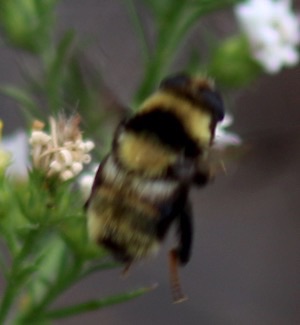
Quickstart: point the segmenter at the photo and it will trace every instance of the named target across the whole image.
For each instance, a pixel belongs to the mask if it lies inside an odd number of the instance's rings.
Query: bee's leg
[[[182,292],[179,276],[178,271],[178,265],[179,263],[178,252],[176,248],[169,251],[169,264],[170,278],[173,301],[175,303],[179,303],[187,299],[187,298]]]
[[[184,265],[189,261],[191,249],[192,239],[192,223],[190,203],[186,203],[186,204],[182,212],[177,216],[178,226],[179,246],[176,248],[170,251],[169,260],[170,274],[172,293],[174,302],[181,302],[187,299],[187,298],[182,292],[178,272],[178,264]]]
[[[129,275],[129,271],[132,265],[132,262],[130,261],[126,263],[123,270],[122,271],[121,275],[123,276],[121,277],[127,277]]]
[[[202,161],[197,163],[197,170],[194,176],[193,183],[194,181],[194,184],[200,187],[207,185],[207,183],[208,183],[213,180],[214,176],[214,172],[212,171],[211,166],[206,162],[208,161]]]
[[[177,229],[179,240],[179,245],[177,249],[178,254],[179,256],[179,260],[181,265],[185,265],[189,261],[191,253],[193,234],[192,213],[191,206],[189,202],[186,202],[186,204],[184,208],[177,218],[178,223],[178,227]]]

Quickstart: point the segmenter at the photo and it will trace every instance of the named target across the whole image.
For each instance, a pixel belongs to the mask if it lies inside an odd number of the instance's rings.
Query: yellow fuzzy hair
[[[168,166],[175,162],[176,158],[176,154],[172,151],[164,146],[160,145],[159,142],[154,139],[144,136],[133,134],[135,133],[127,132],[121,136],[119,143],[118,154],[119,158],[126,166],[130,170],[140,171],[145,173],[145,175],[150,177],[159,176],[163,173]]]
[[[125,164],[128,169],[138,171],[144,172],[146,176],[161,176],[168,166],[175,162],[178,154],[165,146],[160,144],[158,140],[144,136],[139,135],[129,132],[125,132],[119,139],[118,155],[120,160]],[[183,98],[179,98],[174,94],[162,90],[157,92],[143,103],[137,114],[143,114],[159,108],[160,110],[171,111],[175,114],[182,123],[186,132],[197,144],[203,151],[210,145],[211,137],[211,132],[210,128],[211,120],[211,116],[209,112]],[[166,131],[168,126],[166,125]]]
[[[159,245],[158,241],[151,231],[146,232],[143,223],[152,223],[159,215],[159,211],[151,204],[141,200],[136,195],[121,191],[114,186],[102,185],[97,192],[92,203],[88,209],[88,222],[87,222],[89,238],[94,242],[99,243],[109,237],[113,236],[113,241],[124,248],[133,259],[138,259],[154,253],[158,250]],[[136,231],[136,229],[144,229],[140,231]],[[126,188],[126,184],[123,186]]]
[[[150,203],[144,200],[140,200],[138,196],[140,193],[133,193],[127,190],[126,184],[118,184],[118,187],[108,184],[106,185],[102,185],[97,191],[95,197],[101,198],[102,202],[100,203],[94,200],[95,201],[93,207],[97,210],[102,209],[107,205],[116,206],[126,205],[127,208],[132,208],[139,213],[146,214],[152,218],[156,218],[158,214],[158,210]],[[119,198],[122,197],[121,204]],[[106,212],[110,213],[109,208]]]
[[[208,112],[197,105],[192,103],[187,100],[178,97],[174,94],[161,90],[156,93],[147,99],[142,105],[137,114],[142,114],[153,110],[158,108],[167,111],[172,111],[182,122],[185,129],[192,139],[196,141],[200,148],[204,148],[209,146],[211,138],[210,124],[211,122],[211,116]],[[166,128],[168,127],[166,124]]]

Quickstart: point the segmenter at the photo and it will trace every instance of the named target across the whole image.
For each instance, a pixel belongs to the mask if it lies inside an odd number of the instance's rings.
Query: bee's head
[[[212,81],[206,78],[193,78],[185,73],[179,73],[166,78],[160,83],[159,89],[170,91],[185,97],[206,110],[207,110],[212,114],[215,124],[223,120],[225,113],[223,101],[218,91],[216,90]]]

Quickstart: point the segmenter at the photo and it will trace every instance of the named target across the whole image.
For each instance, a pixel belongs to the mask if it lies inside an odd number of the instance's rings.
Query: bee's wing
[[[221,172],[226,174],[227,167],[242,159],[246,155],[250,152],[250,148],[247,144],[240,144],[238,145],[216,146],[212,146],[208,154],[208,158],[207,159],[209,163],[210,168],[210,172],[212,176],[219,174]]]
[[[122,104],[116,94],[116,91],[112,91],[106,80],[104,79],[101,67],[95,65],[87,56],[82,53],[77,53],[76,59],[77,69],[80,75],[80,84],[90,92],[91,90],[93,99],[92,104],[92,112],[89,112],[89,123],[98,124],[102,122],[101,128],[105,128],[104,132],[109,131],[117,126],[119,122],[130,114],[131,110],[130,108]],[[79,108],[86,109],[85,107],[81,107],[79,101]]]

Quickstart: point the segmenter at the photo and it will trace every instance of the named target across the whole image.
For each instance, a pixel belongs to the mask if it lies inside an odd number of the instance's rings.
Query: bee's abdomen
[[[157,232],[157,226],[161,216],[161,205],[173,196],[177,188],[176,182],[170,180],[156,179],[149,179],[137,176],[129,175],[122,169],[115,165],[113,157],[109,157],[102,168],[100,184],[94,191],[92,200],[88,208],[88,229],[90,238],[94,241],[107,247],[119,260],[126,261],[138,259],[152,254],[156,252],[160,243]]]
[[[151,204],[144,202],[137,197],[135,198],[127,193],[125,193],[113,186],[102,186],[97,191],[96,196],[88,210],[88,227],[90,236],[92,240],[107,247],[121,260],[137,259],[149,255],[157,249],[159,243],[156,234],[156,226],[159,215],[159,210],[153,207]]]
[[[159,204],[168,200],[173,197],[177,190],[179,185],[178,180],[164,177],[150,178],[138,174],[130,173],[127,170],[117,163],[113,155],[110,155],[107,159],[104,166],[102,168],[101,177],[103,184],[107,184],[115,189],[123,189],[121,191],[130,193],[134,200],[138,200],[142,202],[149,202],[152,204]]]

